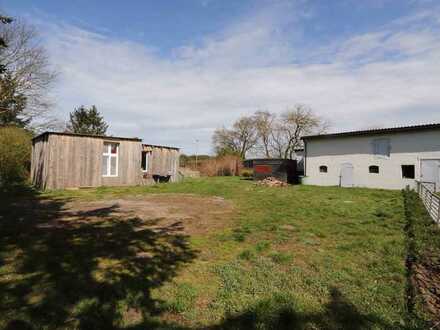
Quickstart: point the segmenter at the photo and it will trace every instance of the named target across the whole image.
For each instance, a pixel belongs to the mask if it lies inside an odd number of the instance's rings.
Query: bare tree
[[[313,113],[310,107],[299,104],[277,116],[267,111],[257,111],[252,117],[242,117],[234,123],[231,129],[224,128],[218,129],[214,132],[213,139],[214,148],[217,154],[234,153],[239,155],[244,159],[247,153],[252,150],[262,153],[268,158],[273,157],[292,159],[295,157],[295,150],[303,146],[302,136],[314,133],[322,133],[326,131],[328,127],[327,121]]]
[[[239,153],[242,158],[246,157],[247,152],[254,148],[256,145],[258,138],[257,132],[254,119],[251,117],[246,117],[242,117],[234,123],[233,128],[236,140],[240,148],[240,152]]]
[[[279,119],[274,123],[269,142],[270,143],[271,153],[273,157],[281,158],[285,158],[285,154],[287,149],[288,143],[288,135],[286,131],[285,126],[281,123]]]
[[[214,148],[217,154],[230,153],[238,154],[241,158],[245,158],[247,153],[256,146],[258,137],[253,117],[242,117],[234,123],[231,129],[222,128],[215,131],[213,135],[213,140]]]
[[[299,104],[281,114],[279,119],[274,126],[271,137],[271,145],[276,155],[281,158],[293,158],[295,153],[295,149],[302,147],[303,143],[300,137],[314,133],[322,133],[326,131],[328,127],[328,123],[320,117],[314,114],[310,107]]]
[[[7,47],[0,49],[0,63],[10,75],[16,87],[16,92],[26,98],[26,107],[23,113],[24,120],[31,122],[31,126],[36,129],[41,129],[50,128],[53,124],[58,125],[51,112],[51,102],[49,101],[48,92],[55,78],[55,72],[50,68],[48,56],[42,45],[35,28],[19,20],[15,20],[9,24],[0,24],[0,39],[4,41]]]
[[[257,136],[258,142],[257,147],[263,151],[265,157],[270,158],[271,156],[271,137],[273,133],[275,123],[274,122],[276,118],[275,114],[273,114],[267,111],[256,111],[254,115],[254,124],[257,132]]]
[[[12,18],[5,16],[0,14],[0,24],[9,24],[13,22]],[[8,47],[7,46],[6,42],[0,35],[0,51],[4,48]],[[0,65],[0,73],[2,73],[5,71],[5,67],[1,64]]]

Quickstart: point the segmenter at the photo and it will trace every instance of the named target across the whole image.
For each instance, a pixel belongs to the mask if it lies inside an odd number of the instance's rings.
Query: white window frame
[[[106,173],[107,174],[102,174],[103,177],[118,177],[119,171],[119,145],[118,143],[110,142],[104,142],[104,149],[103,156],[107,156]],[[112,158],[116,158],[116,173],[115,175],[111,175],[111,160]],[[111,154],[111,149],[112,145],[116,145],[116,154]]]
[[[148,171],[148,170],[150,159],[152,152],[150,151],[143,151],[141,155],[141,157],[144,156],[145,158],[145,164],[146,169],[143,169],[142,167],[142,163],[141,166],[142,172],[147,173]]]

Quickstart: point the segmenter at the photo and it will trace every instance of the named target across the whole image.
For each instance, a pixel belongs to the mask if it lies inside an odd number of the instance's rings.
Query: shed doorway
[[[426,182],[433,183],[434,185],[434,189],[435,191],[439,191],[440,187],[440,160],[436,159],[423,159],[425,160],[421,160],[421,169],[420,178],[422,182]]]
[[[342,165],[341,163],[340,178],[340,186],[343,187],[352,187],[354,186],[353,177],[353,165],[350,163],[343,163]]]

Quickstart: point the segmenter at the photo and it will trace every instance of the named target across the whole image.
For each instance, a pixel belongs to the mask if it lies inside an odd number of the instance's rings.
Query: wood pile
[[[287,187],[288,185],[288,183],[281,181],[274,177],[268,177],[258,182],[257,181],[257,185],[272,187]]]

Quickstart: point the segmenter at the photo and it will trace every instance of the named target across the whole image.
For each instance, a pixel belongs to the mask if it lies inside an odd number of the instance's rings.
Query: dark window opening
[[[151,152],[149,151],[142,151],[141,160],[141,167],[144,172],[146,172],[148,171],[150,158]]]
[[[379,166],[373,165],[371,166],[369,166],[369,173],[373,173],[378,174],[379,172]]]
[[[319,171],[322,173],[327,173],[328,171],[328,170],[327,166],[322,165],[322,166],[319,167]]]
[[[413,179],[415,178],[415,166],[413,165],[403,165],[401,166],[402,172],[402,178]]]

